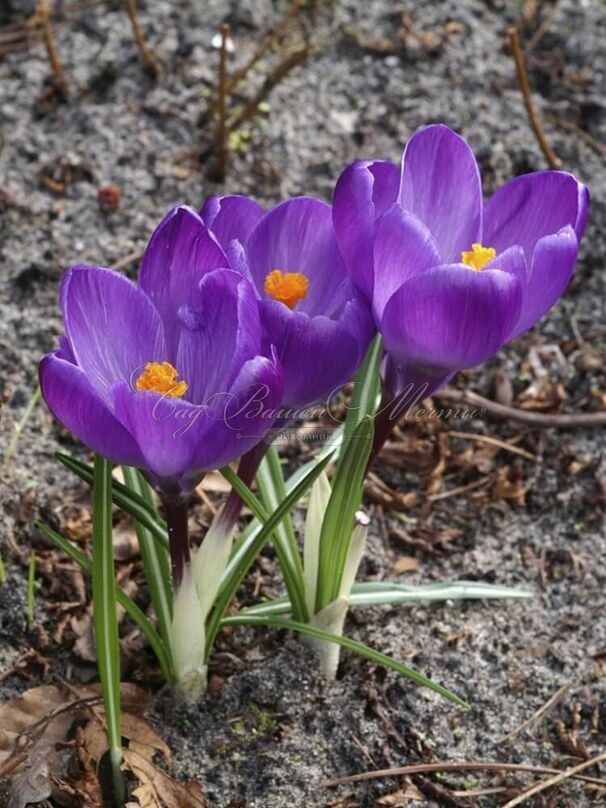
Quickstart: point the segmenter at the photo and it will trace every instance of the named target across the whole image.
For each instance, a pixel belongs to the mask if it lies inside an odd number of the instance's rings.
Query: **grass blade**
[[[340,459],[336,474],[333,479],[332,493],[325,513],[320,540],[318,567],[318,578],[316,592],[316,614],[339,596],[343,574],[353,531],[355,514],[361,503],[364,474],[372,445],[374,428],[372,419],[367,415],[358,425],[348,440]]]
[[[147,528],[152,536],[159,541],[168,551],[168,534],[165,523],[158,516],[154,506],[150,507],[149,502],[131,491],[124,485],[114,479],[112,487],[112,497],[114,503]],[[60,462],[79,477],[90,485],[93,485],[93,470],[91,466],[64,453],[58,452],[54,455]]]
[[[520,600],[534,597],[533,592],[494,584],[463,580],[458,581],[417,585],[406,585],[390,582],[363,582],[355,583],[348,597],[349,607],[361,607],[422,602],[438,602],[448,600],[496,600],[507,599]],[[269,600],[241,609],[239,614],[264,616],[286,614],[292,611],[290,602],[286,596]]]
[[[259,521],[263,522],[267,521],[268,515],[263,505],[247,485],[230,466],[225,466],[219,470],[222,475],[237,493],[244,503],[252,512]]]
[[[527,591],[494,584],[472,581],[462,581],[443,582],[413,586],[389,582],[363,582],[354,584],[349,600],[351,606],[369,606],[410,602],[424,602],[449,600],[508,599],[528,599],[533,597],[533,593]]]
[[[274,532],[274,545],[285,580],[286,586],[293,608],[293,613],[296,620],[306,622],[309,618],[305,597],[303,566],[295,535],[290,512],[287,512]],[[257,482],[264,505],[271,514],[287,496],[278,451],[271,445],[257,472]]]
[[[116,801],[121,804],[124,797],[124,783],[120,767],[122,758],[120,690],[120,656],[116,601],[116,586],[113,555],[112,522],[112,487],[111,464],[103,457],[96,454],[94,464],[93,495],[92,570],[93,613],[95,644],[105,710]]]
[[[265,616],[238,615],[225,618],[221,621],[221,626],[236,625],[253,625],[270,626],[292,630],[317,639],[335,643],[372,661],[394,670],[417,684],[428,688],[461,707],[470,708],[467,703],[451,691],[427,678],[417,671],[380,652],[352,639],[336,635],[310,625],[279,617]]]
[[[163,673],[167,681],[174,681],[174,673],[172,663],[162,640],[155,628],[144,613],[126,593],[117,587],[116,592],[117,602],[122,606],[133,621],[139,628],[148,641],[157,658]],[[64,537],[45,524],[36,521],[35,525],[53,542],[78,564],[87,574],[92,576],[92,562],[89,557]]]
[[[30,631],[32,627],[34,619],[35,583],[36,559],[35,553],[31,550],[28,566],[27,604],[27,626]]]
[[[282,521],[274,532],[274,546],[281,567],[289,597],[295,605],[296,615],[302,615],[302,619],[307,619],[307,614],[303,600],[302,569],[293,530],[292,537],[294,544],[294,551],[289,545],[289,541],[285,535]],[[268,496],[266,491],[262,504],[250,489],[230,467],[226,466],[219,471],[230,484],[253,513],[258,521],[260,526],[267,523],[269,517],[268,506],[272,512],[287,493],[280,496]],[[274,484],[266,480],[267,473],[264,469],[264,460],[257,474],[257,481],[263,494],[261,479],[269,486]],[[299,563],[292,562],[290,556],[294,554]],[[284,519],[289,517],[288,512]]]
[[[222,619],[238,588],[258,554],[286,513],[290,511],[303,495],[311,486],[316,478],[323,470],[331,459],[330,454],[315,464],[301,480],[294,487],[271,515],[265,525],[259,526],[259,530],[250,535],[254,538],[245,545],[244,552],[239,553],[237,557],[237,563],[232,563],[232,558],[224,574],[222,584],[215,607],[212,612],[207,631],[207,646],[206,651],[207,659],[211,650]]]
[[[156,541],[147,527],[134,520],[141,556],[145,570],[147,584],[154,609],[157,618],[159,631],[167,648],[170,648],[170,634],[172,619],[172,593],[168,554],[166,550]],[[139,471],[132,467],[122,466],[126,486],[148,504],[149,508],[156,512],[154,500],[149,485]]]
[[[363,363],[354,379],[351,398],[348,407],[344,427],[344,446],[359,424],[368,415],[373,417],[378,404],[380,384],[379,366],[383,352],[383,347],[381,335],[377,334],[370,344]]]

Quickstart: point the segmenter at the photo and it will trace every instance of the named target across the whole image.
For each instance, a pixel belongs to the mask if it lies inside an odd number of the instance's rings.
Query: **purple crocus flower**
[[[254,201],[244,196],[209,197],[202,209],[201,216],[230,258],[231,266],[251,280],[255,287],[260,309],[265,349],[274,344],[284,370],[284,405],[290,408],[304,408],[313,403],[326,400],[352,377],[362,360],[373,333],[372,320],[368,304],[355,287],[339,251],[334,233],[330,206],[318,199],[301,197],[286,201],[266,212]]]
[[[59,349],[44,357],[39,368],[42,394],[55,417],[90,448],[112,461],[139,467],[165,497],[179,497],[191,490],[205,472],[233,461],[258,443],[273,421],[266,414],[280,405],[283,388],[282,373],[276,357],[262,352],[259,309],[254,289],[246,278],[230,269],[224,252],[194,210],[183,206],[172,210],[156,229],[143,256],[138,285],[112,270],[86,266],[73,266],[63,277],[60,298],[66,334]]]
[[[477,162],[466,141],[444,125],[431,125],[418,130],[406,145],[401,168],[386,161],[363,161],[352,164],[342,174],[335,189],[333,215],[338,244],[358,287],[372,303],[375,322],[383,337],[386,351],[385,386],[393,396],[412,385],[427,396],[449,380],[458,370],[481,363],[499,350],[503,344],[534,325],[554,305],[567,286],[575,266],[579,242],[585,228],[589,199],[587,189],[567,172],[546,171],[520,176],[507,183],[484,204]]]

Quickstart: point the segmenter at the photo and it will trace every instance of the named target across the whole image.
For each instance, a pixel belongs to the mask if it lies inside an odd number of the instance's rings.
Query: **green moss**
[[[276,716],[272,713],[262,709],[257,705],[250,702],[247,706],[247,711],[245,715],[231,725],[231,729],[234,734],[238,736],[241,745],[247,746],[260,737],[264,737],[271,734],[277,725],[277,721]]]

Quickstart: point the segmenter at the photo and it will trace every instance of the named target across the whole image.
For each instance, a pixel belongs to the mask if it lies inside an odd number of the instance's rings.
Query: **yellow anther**
[[[477,271],[482,270],[496,255],[496,250],[491,247],[485,247],[479,243],[473,243],[471,251],[462,251],[462,262],[466,265]]]
[[[173,397],[183,397],[188,389],[187,383],[183,380],[177,381],[178,372],[174,366],[168,362],[150,362],[145,365],[145,369],[140,375],[136,381],[135,385],[137,391],[150,391]]]
[[[291,310],[296,306],[298,302],[307,296],[309,285],[309,280],[304,274],[297,272],[292,272],[282,273],[279,269],[275,269],[266,276],[264,284],[264,291],[272,298],[284,304]]]

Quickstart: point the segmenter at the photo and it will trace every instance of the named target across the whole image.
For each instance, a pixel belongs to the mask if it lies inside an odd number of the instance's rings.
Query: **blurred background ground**
[[[181,201],[197,207],[210,192],[251,193],[267,206],[293,194],[313,194],[329,200],[335,178],[344,165],[360,156],[399,159],[406,139],[421,124],[442,120],[465,136],[479,157],[486,194],[514,175],[547,167],[527,120],[506,41],[507,26],[519,21],[531,80],[554,152],[591,188],[592,208],[577,272],[564,300],[534,331],[513,343],[484,368],[460,375],[454,384],[524,408],[550,413],[596,411],[605,407],[604,259],[606,254],[605,79],[606,6],[597,0],[544,3],[467,0],[424,3],[381,0],[305,4],[276,47],[243,82],[234,104],[253,94],[272,65],[310,38],[314,51],[273,89],[259,115],[235,135],[226,182],[213,184],[198,156],[211,142],[215,127],[198,121],[216,86],[217,52],[210,43],[227,15],[235,45],[232,65],[243,65],[286,6],[266,0],[231,2],[139,2],[143,31],[162,65],[158,81],[143,72],[122,3],[55,3],[53,26],[69,84],[67,102],[53,92],[45,49],[35,36],[0,58],[0,422],[5,450],[35,391],[37,362],[62,332],[56,294],[63,269],[74,263],[117,265],[132,275],[150,232],[164,212]],[[200,781],[212,806],[297,806],[502,805],[515,790],[462,799],[460,791],[521,786],[520,775],[457,774],[372,780],[325,790],[323,781],[354,772],[435,760],[483,760],[566,766],[604,751],[606,723],[603,507],[606,483],[604,430],[531,429],[487,416],[475,421],[406,423],[376,468],[366,494],[373,532],[361,573],[369,581],[391,576],[407,583],[463,577],[521,586],[535,593],[531,602],[454,604],[376,609],[350,615],[347,632],[408,662],[471,701],[473,710],[465,714],[390,674],[345,654],[337,684],[323,685],[309,650],[294,638],[272,632],[240,630],[221,639],[213,666],[212,691],[198,708],[173,710],[138,634],[123,625],[124,678],[154,693],[153,723],[173,751],[175,777]],[[15,454],[2,465],[0,532],[7,579],[0,587],[0,697],[3,701],[39,683],[96,681],[86,581],[35,529],[32,520],[40,517],[83,544],[90,532],[89,493],[52,459],[57,448],[87,456],[38,402],[27,418]],[[143,605],[147,603],[130,525],[118,523],[122,578]],[[605,803],[604,791],[568,781],[537,805],[575,807]],[[282,584],[268,549],[241,593],[241,601],[279,591]],[[507,745],[498,744],[565,684],[570,689],[544,719]],[[0,37],[20,27],[31,11],[26,0],[0,5]],[[35,624],[26,626],[26,569],[31,549],[37,556]],[[192,511],[193,536],[200,538],[211,514],[201,497]],[[508,448],[450,434],[454,431],[500,439]],[[115,210],[106,196],[99,200],[99,190],[111,185],[120,190]],[[213,501],[222,496],[211,481],[205,492]]]

